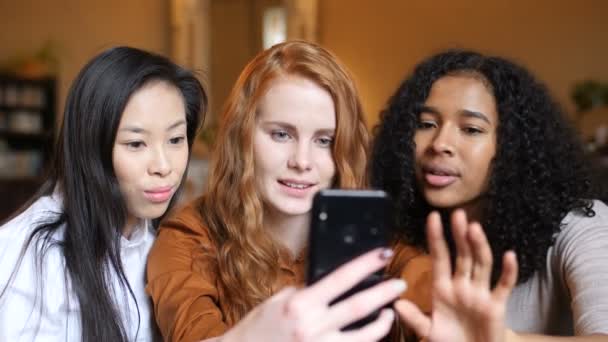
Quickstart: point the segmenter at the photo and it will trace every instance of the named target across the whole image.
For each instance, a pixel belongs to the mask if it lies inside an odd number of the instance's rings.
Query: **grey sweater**
[[[541,272],[537,272],[531,279],[515,288],[509,300],[507,310],[507,325],[515,331],[553,335],[586,335],[594,333],[608,333],[608,208],[603,202],[594,201],[595,216],[590,218],[579,214],[568,213],[563,222],[565,226],[557,236],[555,244],[548,250],[545,269]]]

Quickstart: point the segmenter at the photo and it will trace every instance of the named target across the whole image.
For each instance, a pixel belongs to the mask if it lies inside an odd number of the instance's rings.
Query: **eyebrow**
[[[475,118],[479,119],[491,125],[491,123],[488,117],[484,114],[480,112],[464,109],[463,109],[459,111],[459,114],[466,117]],[[419,113],[423,113],[424,112],[433,114],[437,115],[440,115],[440,112],[436,108],[428,106],[421,106],[420,109]]]
[[[463,109],[463,110],[460,111],[461,115],[465,116],[466,117],[470,117],[480,119],[491,125],[491,123],[488,117],[484,114],[480,112]]]
[[[135,133],[148,133],[148,131],[140,127],[134,126],[126,126],[122,128],[118,131],[127,131]],[[166,131],[170,131],[182,125],[186,125],[186,121],[182,119],[178,121],[169,126],[166,130]]]

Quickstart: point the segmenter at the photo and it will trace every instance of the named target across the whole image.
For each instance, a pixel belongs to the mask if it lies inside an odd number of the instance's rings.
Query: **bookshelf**
[[[23,204],[37,189],[41,184],[44,170],[50,159],[53,147],[56,127],[56,82],[54,78],[27,79],[7,74],[0,74],[0,222]]]

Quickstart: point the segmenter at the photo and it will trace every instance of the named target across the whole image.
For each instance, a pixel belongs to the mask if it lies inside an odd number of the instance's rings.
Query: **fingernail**
[[[395,314],[394,310],[388,308],[381,310],[388,316],[387,319],[388,320],[393,321],[395,318]]]
[[[394,253],[391,248],[387,248],[383,249],[380,255],[380,258],[383,260],[387,260],[391,258],[394,254]]]
[[[407,282],[402,279],[394,279],[393,281],[392,279],[393,285],[396,291],[401,292],[405,291],[407,287]]]

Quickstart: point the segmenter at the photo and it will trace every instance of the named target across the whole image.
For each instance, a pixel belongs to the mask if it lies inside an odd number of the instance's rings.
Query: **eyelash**
[[[142,148],[142,147],[146,145],[145,142],[141,141],[131,141],[125,143],[128,149],[133,150],[138,150]],[[168,140],[171,145],[178,145],[184,142],[187,139],[183,136],[177,136],[179,137],[174,137]]]
[[[181,136],[177,137],[175,137],[170,139],[169,142],[174,145],[180,144],[181,143],[185,141],[185,137]]]
[[[438,127],[436,126],[438,125],[434,122],[429,120],[419,120],[417,124],[417,129],[424,130],[425,130]],[[480,134],[484,132],[483,130],[477,127],[473,126],[467,126],[461,129],[465,134],[470,135],[476,135]]]
[[[417,128],[420,129],[428,129],[438,126],[434,122],[426,120],[419,120],[417,124]]]
[[[483,130],[480,129],[476,127],[472,127],[471,126],[463,128],[463,130],[466,134],[471,135],[477,135],[483,133]]]
[[[292,136],[287,131],[281,130],[276,130],[271,132],[270,134],[274,141],[284,142],[292,138]],[[333,143],[333,138],[329,137],[320,137],[315,140],[323,147],[328,147],[332,145]]]
[[[276,141],[285,141],[290,138],[291,138],[291,136],[288,132],[281,130],[274,130],[276,131],[271,131],[270,136]]]
[[[130,149],[138,150],[139,149],[144,145],[145,145],[143,141],[130,141],[132,142],[127,142],[125,145]]]
[[[333,143],[334,139],[330,137],[321,137],[317,138],[317,141],[321,143],[319,144],[323,147],[331,147]]]

